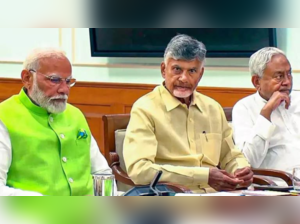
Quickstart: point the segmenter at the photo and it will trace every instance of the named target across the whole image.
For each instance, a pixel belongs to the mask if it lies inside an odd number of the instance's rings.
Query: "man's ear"
[[[162,62],[161,65],[161,73],[163,78],[165,79],[166,70],[165,72],[166,69],[166,65],[165,62]]]
[[[33,74],[31,73],[27,70],[22,70],[21,75],[22,82],[24,87],[28,90],[30,90],[32,88],[33,84]]]
[[[198,82],[200,82],[201,78],[202,79],[204,72],[205,68],[204,70],[204,65],[201,69],[199,80]]]
[[[258,75],[254,75],[253,77],[252,75],[252,82],[255,88],[258,90],[260,89],[260,77]]]

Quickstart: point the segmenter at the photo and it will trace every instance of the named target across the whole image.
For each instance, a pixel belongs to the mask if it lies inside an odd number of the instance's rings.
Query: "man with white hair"
[[[70,88],[77,82],[72,76],[72,66],[64,52],[58,49],[50,48],[39,48],[32,52],[25,61],[21,76],[24,86],[18,95],[13,96],[0,104],[0,195],[93,195],[93,186],[91,174],[111,174],[111,170],[100,152],[96,142],[93,137],[85,118],[81,111],[67,103]]]
[[[252,82],[258,92],[239,101],[233,108],[233,119],[234,139],[237,145],[249,160],[253,168],[265,168],[281,170],[291,172],[294,166],[300,165],[300,153],[299,140],[300,134],[299,130],[300,124],[299,118],[300,112],[299,102],[300,98],[299,93],[292,91],[292,71],[290,63],[284,52],[279,49],[272,47],[267,47],[258,51],[252,55],[249,62],[249,66],[252,77]]]
[[[186,35],[178,35],[171,40],[165,51],[164,61],[161,65],[161,73],[165,80],[163,84],[157,87],[150,93],[139,99],[132,108],[130,121],[128,125],[124,142],[124,158],[128,174],[135,184],[149,184],[159,170],[163,171],[161,181],[171,182],[186,186],[194,192],[202,193],[215,191],[234,190],[238,185],[246,187],[251,184],[253,174],[245,157],[233,144],[232,135],[232,130],[228,125],[223,109],[216,101],[197,92],[196,88],[203,75],[206,50],[204,44]]]

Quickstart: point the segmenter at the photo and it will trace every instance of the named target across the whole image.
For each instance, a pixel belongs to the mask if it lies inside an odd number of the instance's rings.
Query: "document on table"
[[[179,193],[174,196],[245,196],[241,193],[237,193],[227,192],[218,192],[214,193],[200,194],[193,194]]]

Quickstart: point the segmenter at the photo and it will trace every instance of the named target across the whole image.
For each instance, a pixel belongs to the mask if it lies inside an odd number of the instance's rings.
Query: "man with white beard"
[[[100,152],[96,142],[93,137],[85,118],[81,111],[66,102],[71,88],[77,80],[72,77],[72,67],[64,52],[58,49],[48,48],[41,48],[33,51],[25,60],[21,74],[22,81],[24,86],[18,95],[13,96],[0,104],[0,195],[57,195],[61,196],[68,195],[93,195],[93,186],[91,174],[111,174],[111,170]]]

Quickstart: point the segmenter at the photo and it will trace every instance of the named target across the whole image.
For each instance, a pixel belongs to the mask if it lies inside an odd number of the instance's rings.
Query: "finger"
[[[243,180],[242,180],[235,178],[231,178],[225,175],[224,176],[223,182],[229,184],[233,186],[235,186],[241,183],[243,183]]]
[[[284,94],[285,95],[282,95],[285,102],[285,108],[288,109],[290,105],[290,97],[288,95]]]
[[[220,170],[222,171],[220,172],[228,177],[233,178],[234,180],[235,176],[235,175],[228,173],[224,170]]]
[[[287,97],[287,100],[285,101],[286,103],[285,108],[288,109],[290,105],[290,97]]]
[[[253,183],[253,179],[252,178],[248,181],[243,182],[245,183],[240,184],[241,187],[248,187]]]
[[[248,181],[253,178],[253,173],[251,173],[253,172],[249,173],[243,176],[240,176],[239,179],[245,181],[243,182]]]
[[[239,177],[244,176],[250,173],[251,171],[252,170],[248,167],[244,168],[240,170],[239,170],[235,173],[235,177]]]
[[[242,184],[244,183],[242,183],[233,185],[228,183],[223,183],[222,186],[223,190],[225,188],[229,190],[235,190],[237,187],[238,186]]]
[[[242,172],[236,174],[235,177],[236,178],[240,179],[250,174],[250,176],[252,172],[250,170],[246,170]]]

